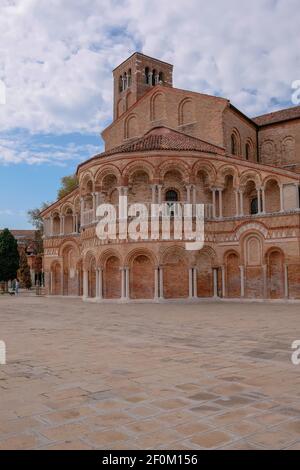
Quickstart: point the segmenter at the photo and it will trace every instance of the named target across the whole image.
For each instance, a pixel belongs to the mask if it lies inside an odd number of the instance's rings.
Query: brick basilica
[[[173,66],[140,53],[135,53],[113,71],[114,85],[114,121],[101,133],[105,143],[105,151],[80,164],[77,170],[79,184],[78,188],[46,209],[42,214],[44,221],[44,263],[46,290],[49,295],[81,296],[85,300],[102,302],[115,301],[143,301],[164,302],[177,299],[198,300],[207,298],[236,299],[300,299],[300,211],[299,196],[300,174],[300,106],[249,119],[226,99],[173,88]],[[184,242],[179,240],[101,240],[96,236],[97,208],[102,203],[118,204],[119,195],[127,195],[129,203],[161,203],[165,201],[180,204],[205,204],[205,245],[200,251],[186,251]]]

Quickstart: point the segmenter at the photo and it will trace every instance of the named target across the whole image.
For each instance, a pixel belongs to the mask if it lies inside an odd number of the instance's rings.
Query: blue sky
[[[29,228],[26,214],[28,209],[40,206],[42,202],[55,200],[60,178],[74,172],[78,163],[103,149],[100,133],[110,122],[112,115],[112,69],[136,50],[175,64],[174,81],[177,87],[227,97],[244,112],[252,116],[291,106],[292,82],[300,79],[300,38],[299,33],[300,13],[298,0],[254,0],[246,3],[239,0],[172,0],[151,0],[74,0],[0,0],[0,82],[6,87],[6,104],[0,104],[0,228]]]

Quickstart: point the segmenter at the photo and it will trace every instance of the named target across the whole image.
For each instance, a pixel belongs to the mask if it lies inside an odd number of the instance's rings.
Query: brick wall
[[[154,269],[153,265],[151,261],[147,256],[142,255],[136,257],[133,262],[130,271],[130,298],[135,299],[152,299],[154,296]]]

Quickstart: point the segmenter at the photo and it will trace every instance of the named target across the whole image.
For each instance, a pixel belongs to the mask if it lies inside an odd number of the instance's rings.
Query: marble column
[[[152,204],[156,204],[157,194],[157,185],[153,185],[151,186],[152,192]]]
[[[240,196],[240,216],[244,216],[244,206],[243,195],[243,191],[240,190],[239,192]]]
[[[192,204],[195,206],[197,202],[197,197],[196,186],[194,185],[192,185]]]
[[[268,295],[267,288],[267,265],[263,265],[262,267],[263,273],[263,295],[264,299],[266,299]]]
[[[84,270],[83,273],[83,298],[87,298],[89,297],[89,293],[88,276],[88,271]]]
[[[154,291],[154,300],[157,300],[159,297],[159,268],[157,267],[155,267],[154,276],[155,280]]]
[[[279,185],[280,193],[280,212],[284,212],[284,202],[283,189],[283,185],[281,184]]]
[[[189,268],[189,299],[192,299],[193,297],[193,268]]]
[[[126,300],[129,300],[130,296],[130,274],[129,267],[126,267],[125,270],[125,296]]]
[[[63,297],[64,293],[64,271],[62,266],[60,277],[61,275],[61,294]]]
[[[213,292],[214,298],[217,298],[218,296],[218,270],[217,268],[213,268]]]
[[[198,294],[197,279],[197,269],[195,266],[193,269],[193,287],[194,285],[193,292],[193,296],[194,298],[198,298]]]
[[[259,187],[257,190],[258,209],[258,214],[261,214],[262,210],[261,205],[261,190]]]
[[[50,289],[49,291],[50,295],[53,295],[53,273],[54,272],[50,271]]]
[[[158,190],[158,204],[161,204],[162,202],[162,188],[163,186],[161,185],[159,185],[157,186]]]
[[[164,294],[163,281],[163,267],[160,267],[159,270],[159,298],[162,299],[164,298]]]
[[[239,191],[237,190],[235,190],[235,196],[236,212],[236,216],[237,218],[240,214],[239,203]]]
[[[212,193],[213,209],[213,217],[215,220],[216,216],[216,189],[212,189]]]
[[[97,267],[96,272],[96,298],[98,298],[99,294],[99,271]]]
[[[244,266],[240,266],[240,273],[241,289],[241,297],[244,297],[245,295],[245,271]]]
[[[96,192],[94,193],[93,194],[93,217],[94,223],[97,219],[96,213],[97,211],[98,197],[98,193]]]
[[[221,189],[218,190],[219,196],[219,218],[223,218],[223,190]]]
[[[126,296],[126,288],[125,283],[126,281],[125,276],[126,278],[126,273],[125,268],[120,268],[121,270],[121,299],[124,300],[125,300]]]
[[[226,297],[226,293],[225,276],[225,266],[223,266],[221,267],[222,273],[222,297],[224,298]]]
[[[54,220],[52,216],[50,219],[50,236],[53,236],[54,234]]]
[[[285,298],[289,298],[289,288],[288,271],[288,265],[285,264],[284,267],[284,286]]]
[[[104,299],[103,298],[103,272],[102,268],[98,268],[97,270],[96,287],[96,297],[100,300]]]
[[[61,216],[60,219],[60,235],[64,235],[64,216]]]
[[[85,225],[84,224],[84,200],[83,196],[80,200],[80,210],[81,222],[81,226]]]
[[[265,193],[265,188],[263,188],[265,187],[261,188],[262,198],[262,214],[265,214],[266,212],[266,208]]]

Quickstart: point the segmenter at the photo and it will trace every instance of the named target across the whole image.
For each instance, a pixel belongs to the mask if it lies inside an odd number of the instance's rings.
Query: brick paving
[[[61,298],[41,298],[22,296],[18,298],[0,297],[0,339],[7,343],[7,365],[0,367],[0,449],[273,449],[300,449],[300,367],[291,364],[291,343],[300,337],[299,304],[218,303],[153,305],[149,304],[107,305],[82,303],[79,299]]]

